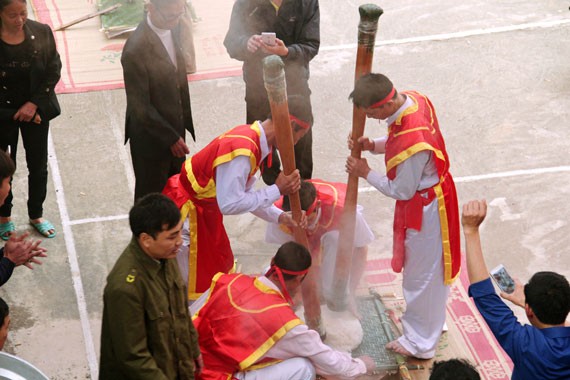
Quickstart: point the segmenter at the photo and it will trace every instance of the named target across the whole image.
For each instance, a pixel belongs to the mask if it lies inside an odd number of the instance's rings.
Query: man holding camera
[[[229,29],[224,40],[224,44],[231,58],[243,61],[243,78],[246,86],[245,95],[247,115],[245,123],[250,124],[258,120],[264,120],[270,112],[270,106],[264,85],[262,61],[264,57],[273,54],[280,56],[284,62],[287,87],[287,94],[302,96],[310,109],[309,62],[317,55],[320,44],[320,16],[318,0],[237,0],[234,4],[231,16]],[[295,146],[295,160],[302,179],[311,179],[313,167],[312,154],[312,133],[310,130]],[[264,164],[262,175],[264,182],[269,185],[273,185],[280,171],[279,155],[273,150],[271,165]],[[273,38],[266,35],[271,32],[275,34],[274,43]]]
[[[511,310],[495,293],[483,255],[478,228],[485,218],[487,208],[486,201],[469,201],[463,208],[462,221],[465,238],[468,274],[470,282],[469,294],[473,299],[478,309],[501,346],[513,361],[514,365],[512,380],[555,379],[570,379],[570,328],[564,325],[570,311],[570,285],[565,277],[553,272],[536,272],[525,286],[515,279],[515,290],[509,294],[502,292],[500,296],[523,308],[531,325],[521,325]]]

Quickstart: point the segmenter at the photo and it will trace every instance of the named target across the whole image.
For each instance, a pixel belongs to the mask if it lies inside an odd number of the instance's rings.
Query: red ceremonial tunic
[[[303,323],[295,314],[289,304],[279,292],[267,286],[256,278],[241,274],[227,274],[219,273],[214,276],[207,301],[193,319],[199,338],[199,345],[203,357],[205,370],[196,380],[223,380],[233,379],[233,374],[240,371],[256,369],[276,363],[278,361],[266,358],[259,362],[261,357],[292,328]]]
[[[316,253],[320,251],[321,239],[324,234],[335,229],[339,225],[344,207],[347,185],[344,183],[329,182],[317,179],[306,180],[315,186],[317,199],[321,201],[321,216],[315,229],[311,234],[308,234],[309,241],[311,248],[311,252]],[[291,229],[281,224],[280,228],[285,232],[292,235]],[[275,204],[278,208],[282,209],[283,197],[281,197]]]
[[[229,240],[223,224],[223,216],[216,201],[216,168],[220,165],[226,163],[239,156],[248,156],[251,163],[251,169],[248,179],[258,171],[261,160],[261,152],[260,143],[261,127],[257,121],[255,124],[238,126],[217,137],[201,150],[185,161],[180,174],[171,177],[164,188],[163,193],[173,200],[181,210],[181,216],[182,220],[189,218],[190,247],[189,245],[188,297],[193,300],[198,298],[209,286],[214,275],[219,272],[227,273],[231,271],[234,266],[234,258]]]
[[[434,107],[427,97],[417,92],[403,92],[413,100],[414,105],[406,109],[389,127],[386,145],[385,159],[387,175],[390,180],[395,179],[397,166],[416,153],[425,150],[433,152],[439,178],[439,182],[431,188],[417,192],[412,199],[404,201],[398,200],[396,204],[394,223],[394,257],[404,257],[404,242],[407,228],[421,230],[423,207],[436,198],[438,203],[442,240],[445,284],[451,284],[459,273],[461,258],[458,202],[454,182],[449,171],[449,161],[443,138],[440,131]]]

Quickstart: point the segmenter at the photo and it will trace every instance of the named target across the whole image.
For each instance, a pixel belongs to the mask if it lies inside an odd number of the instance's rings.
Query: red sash
[[[431,188],[417,193],[412,199],[405,201],[397,201],[394,220],[393,256],[392,263],[393,269],[397,272],[401,272],[404,262],[406,229],[411,228],[417,230],[421,230],[423,207],[431,202],[434,198],[437,199],[441,228],[444,269],[444,284],[451,284],[459,273],[461,260],[460,245],[459,215],[457,197],[453,180],[449,171],[449,160],[433,106],[427,97],[417,92],[403,92],[413,100],[414,104],[403,112],[389,127],[385,158],[387,175],[390,180],[395,179],[397,166],[414,154],[424,150],[432,151],[434,157],[440,182]]]
[[[213,278],[208,301],[193,319],[199,338],[199,343],[206,370],[196,380],[211,380],[232,379],[235,372],[254,369],[273,364],[278,361],[267,358],[260,362],[261,357],[292,328],[302,323],[280,293],[265,285],[256,278],[241,274],[225,274],[219,273]]]
[[[219,272],[227,273],[233,270],[234,264],[234,258],[229,240],[223,224],[223,217],[216,200],[216,193],[215,172],[218,165],[228,162],[238,156],[249,156],[251,164],[250,178],[258,171],[261,158],[260,137],[261,133],[260,126],[257,122],[251,125],[244,125],[236,127],[214,139],[204,148],[185,161],[181,169],[181,173],[170,178],[162,192],[173,200],[181,210],[181,217],[184,221],[188,216],[190,238],[189,259],[188,299],[197,299],[209,286],[214,275]]]

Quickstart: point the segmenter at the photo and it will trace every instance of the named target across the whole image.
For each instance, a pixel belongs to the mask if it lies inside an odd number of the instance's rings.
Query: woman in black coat
[[[12,159],[16,162],[18,139],[21,131],[23,145],[26,152],[26,161],[29,173],[28,180],[28,214],[31,225],[43,235],[50,238],[55,236],[54,226],[43,218],[43,203],[46,197],[47,177],[47,158],[49,121],[60,114],[60,108],[53,88],[60,79],[61,61],[57,51],[53,34],[49,26],[27,19],[27,5],[25,0],[0,0],[0,149],[5,151],[9,149]],[[16,228],[11,220],[12,196],[11,191],[0,211],[0,237],[6,241]]]

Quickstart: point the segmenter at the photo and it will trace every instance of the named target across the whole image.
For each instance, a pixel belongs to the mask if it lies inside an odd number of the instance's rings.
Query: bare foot
[[[404,356],[409,356],[413,357],[413,355],[401,345],[398,341],[397,339],[386,344],[385,348],[392,351]]]

